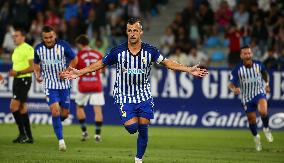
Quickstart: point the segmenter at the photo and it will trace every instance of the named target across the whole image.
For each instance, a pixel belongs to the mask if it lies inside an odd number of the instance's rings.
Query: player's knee
[[[55,117],[60,116],[60,111],[56,109],[52,109],[51,112],[52,116]]]
[[[133,134],[137,132],[138,128],[138,123],[137,122],[130,125],[126,125],[125,128],[130,134]]]

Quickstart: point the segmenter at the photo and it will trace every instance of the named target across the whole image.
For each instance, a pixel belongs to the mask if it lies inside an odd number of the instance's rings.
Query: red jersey
[[[96,71],[94,72],[88,73],[81,76],[80,77],[78,82],[78,86],[79,92],[85,93],[92,92],[101,92],[102,90],[102,83],[100,77],[100,71]],[[81,69],[86,67],[90,65],[92,63],[96,62],[101,59],[102,59],[102,54],[99,52],[95,50],[88,49],[84,49],[80,51],[79,51],[77,55],[78,59],[78,63],[76,67],[77,69]]]

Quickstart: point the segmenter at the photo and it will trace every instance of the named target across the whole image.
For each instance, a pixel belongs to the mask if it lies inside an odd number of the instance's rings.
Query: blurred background
[[[278,125],[275,129],[283,129],[284,125],[283,103],[284,97],[284,0],[279,0],[13,0],[0,0],[0,70],[6,79],[4,85],[0,85],[0,94],[1,110],[0,123],[13,121],[9,113],[9,101],[11,96],[12,78],[7,77],[7,72],[11,66],[11,54],[15,47],[13,43],[12,34],[15,27],[23,27],[28,33],[27,42],[34,46],[41,41],[41,30],[44,25],[49,25],[54,27],[59,38],[67,40],[76,52],[74,41],[79,34],[87,34],[90,39],[90,47],[100,51],[105,55],[113,47],[126,40],[125,29],[128,17],[141,17],[144,31],[143,41],[156,45],[165,56],[186,65],[193,65],[199,62],[210,69],[210,74],[204,79],[194,79],[186,74],[173,72],[158,68],[153,71],[154,74],[151,79],[152,93],[155,98],[157,110],[152,124],[203,127],[246,127],[244,115],[238,98],[228,91],[227,86],[231,68],[240,61],[239,54],[241,45],[250,45],[253,51],[253,58],[263,62],[270,72],[272,92],[268,97],[271,110],[277,119],[270,121]],[[31,111],[42,113],[48,111],[41,88],[37,83],[33,82],[30,94],[29,106]],[[106,102],[105,111],[106,115],[112,115],[114,111],[111,97],[112,87],[115,71],[108,69],[104,77]],[[107,124],[119,124],[118,116],[106,116],[105,120]],[[35,123],[46,123],[39,119],[31,119]],[[71,91],[76,92],[76,83]],[[77,123],[73,115],[71,122]]]
[[[144,41],[151,43],[160,48],[161,52],[169,58],[173,58],[187,65],[191,65],[200,62],[205,65],[213,67],[233,67],[239,60],[239,50],[241,46],[249,44],[252,48],[254,53],[254,58],[263,61],[269,69],[278,70],[283,69],[284,65],[284,1],[280,0],[166,0],[16,0],[12,1],[8,0],[2,0],[0,3],[0,63],[11,63],[11,53],[14,48],[11,34],[16,26],[24,27],[28,34],[28,42],[33,45],[37,44],[41,41],[40,30],[45,25],[50,25],[55,28],[59,38],[67,40],[74,48],[74,39],[80,34],[87,34],[91,40],[91,47],[99,50],[105,54],[113,47],[126,40],[125,33],[125,23],[129,17],[139,17],[143,19],[144,35]]]

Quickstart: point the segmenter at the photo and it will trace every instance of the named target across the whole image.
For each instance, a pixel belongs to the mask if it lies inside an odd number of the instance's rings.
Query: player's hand
[[[265,86],[266,93],[270,93],[270,86],[268,85]]]
[[[17,77],[17,72],[14,70],[10,70],[9,72],[9,76],[15,77],[16,75]]]
[[[190,67],[190,73],[195,76],[202,77],[206,76],[208,73],[207,69],[198,67],[201,65],[198,64],[192,67]]]
[[[233,90],[234,94],[238,95],[238,93],[239,95],[241,91],[239,87],[238,87],[234,89]]]
[[[36,75],[36,80],[38,83],[42,83],[43,79],[40,75]]]
[[[59,74],[61,78],[71,80],[69,79],[74,79],[79,77],[79,70],[78,70],[74,68],[70,67],[68,68],[72,70],[66,71],[64,71]]]

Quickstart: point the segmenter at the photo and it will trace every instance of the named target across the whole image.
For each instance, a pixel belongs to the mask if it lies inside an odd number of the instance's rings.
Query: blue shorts
[[[266,99],[266,95],[262,93],[263,94],[259,94],[254,97],[251,101],[247,102],[244,104],[243,103],[243,107],[246,113],[253,112],[255,112],[257,110],[257,106],[260,99]]]
[[[58,102],[61,107],[67,109],[71,108],[70,107],[70,89],[47,89],[45,90],[46,98],[48,105],[50,105],[54,103]]]
[[[150,120],[154,118],[154,106],[153,99],[149,99],[140,103],[128,103],[122,104],[124,103],[118,104],[118,103],[116,104],[118,111],[119,109],[120,117],[121,119],[123,123],[124,123],[134,117],[142,117]]]

